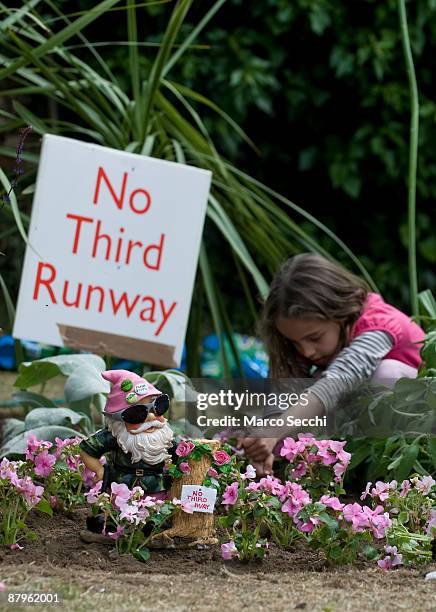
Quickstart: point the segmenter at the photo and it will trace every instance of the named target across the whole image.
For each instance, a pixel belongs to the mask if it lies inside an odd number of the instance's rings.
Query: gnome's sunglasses
[[[130,424],[138,424],[143,422],[147,417],[149,412],[153,411],[156,416],[161,416],[169,409],[169,395],[164,394],[157,397],[149,403],[132,405],[119,413],[114,413],[110,415],[112,417]]]

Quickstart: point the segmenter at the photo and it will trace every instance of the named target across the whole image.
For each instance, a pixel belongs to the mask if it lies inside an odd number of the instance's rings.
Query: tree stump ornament
[[[198,545],[214,545],[219,542],[215,535],[216,531],[214,525],[214,514],[197,512],[191,514],[181,511],[174,516],[172,527],[156,535],[153,539],[153,547],[173,548],[178,547],[194,547]],[[201,486],[213,461],[211,456],[203,454],[198,461],[187,457],[190,469],[190,473],[174,480],[168,494],[170,500],[175,498],[180,499],[183,485],[196,485]],[[222,446],[219,440],[200,439],[195,441],[209,445],[213,454]]]

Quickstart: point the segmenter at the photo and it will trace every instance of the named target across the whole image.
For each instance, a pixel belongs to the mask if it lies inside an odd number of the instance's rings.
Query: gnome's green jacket
[[[124,483],[130,488],[137,486],[141,486],[146,493],[156,493],[168,489],[170,484],[163,473],[164,469],[164,462],[155,465],[151,465],[141,461],[133,463],[130,453],[124,452],[111,432],[106,429],[101,429],[87,438],[81,441],[79,445],[82,450],[92,457],[99,459],[102,456],[107,454],[107,463],[104,467],[105,470],[102,491],[110,489],[110,482]],[[167,451],[171,455],[174,453],[175,445]]]

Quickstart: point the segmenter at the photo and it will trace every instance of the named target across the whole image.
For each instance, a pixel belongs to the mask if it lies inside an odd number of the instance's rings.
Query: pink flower
[[[228,454],[228,453],[222,450],[219,450],[213,453],[213,455],[214,463],[219,466],[226,464],[227,464],[231,461],[231,457]]]
[[[305,442],[306,438],[300,438],[297,442],[292,438],[287,438],[283,440],[283,445],[280,451],[280,455],[292,462],[297,455],[305,451]],[[310,439],[312,442],[313,444],[313,439]]]
[[[4,581],[0,581],[0,592],[4,592],[6,589],[6,585]]]
[[[82,474],[82,479],[86,486],[89,486],[93,484],[95,475],[95,472],[86,467],[85,467]]]
[[[365,528],[369,526],[369,519],[368,515],[364,512],[363,508],[357,502],[352,504],[348,504],[344,506],[343,513],[344,519],[348,522],[352,523],[352,530],[357,533],[362,532]]]
[[[0,478],[6,480],[10,480],[11,484],[17,487],[18,481],[18,477],[16,473],[16,468],[17,462],[10,462],[8,459],[4,458],[0,464]]]
[[[317,454],[319,458],[321,458],[322,463],[327,466],[332,464],[336,462],[337,460],[336,454],[329,452],[330,446],[330,440],[321,440],[319,441],[315,441],[315,443],[318,448],[318,452]]]
[[[351,453],[344,450],[344,446],[346,445],[346,441],[341,441],[329,440],[329,445],[331,449],[336,455],[337,459],[343,463],[347,468],[351,458]]]
[[[234,557],[239,557],[239,554],[235,544],[233,540],[232,540],[227,543],[223,543],[221,546],[221,553],[222,559],[226,560],[230,560]]]
[[[407,496],[409,489],[410,491],[411,485],[411,484],[409,480],[404,480],[402,483],[400,493],[400,497],[404,497]]]
[[[136,522],[136,518],[139,510],[138,506],[135,504],[130,504],[125,501],[121,500],[120,501],[119,509],[120,511],[119,519],[125,519],[131,523]]]
[[[111,482],[111,492],[113,496],[115,496],[114,502],[113,502],[116,507],[119,508],[129,500],[131,499],[132,493],[127,485],[123,483],[119,484],[115,482]]]
[[[30,460],[34,460],[34,455],[42,444],[42,441],[38,440],[35,434],[30,434],[27,439],[27,444],[26,459]]]
[[[376,498],[374,497],[378,497],[380,501],[384,501],[388,498],[389,494],[390,488],[389,484],[381,481],[377,481],[374,488],[371,491],[371,497]]]
[[[16,488],[22,495],[27,504],[33,507],[39,503],[44,492],[44,487],[35,485],[30,477],[26,476],[18,481]]]
[[[87,502],[91,504],[96,502],[101,492],[103,482],[101,480],[96,483],[94,487],[90,489],[87,493],[84,494],[87,499]]]
[[[278,494],[282,492],[283,486],[280,481],[280,480],[269,475],[261,479],[258,484],[259,485],[258,489],[273,494]]]
[[[300,519],[295,519],[294,517],[294,521],[297,527],[301,532],[306,533],[311,533],[316,526],[320,523],[320,519],[316,517],[309,517],[309,520],[306,522],[301,521]]]
[[[193,514],[194,510],[194,506],[192,502],[185,501],[187,502],[182,501],[180,505],[181,505],[181,509],[186,513]]]
[[[138,524],[142,521],[149,517],[150,513],[148,509],[144,507],[139,507],[138,505],[138,510],[136,516],[136,524]]]
[[[34,458],[35,467],[34,471],[36,475],[43,477],[47,477],[51,472],[56,461],[56,457],[54,455],[50,455],[46,449]]]
[[[402,555],[398,553],[396,546],[386,546],[385,549],[389,556],[387,556],[382,560],[378,560],[378,565],[381,569],[388,570],[393,568],[402,564]]]
[[[190,467],[188,462],[181,462],[178,467],[182,472],[184,474],[190,474],[191,472]]]
[[[302,477],[307,474],[307,469],[306,465],[304,461],[300,461],[297,465],[292,471],[291,474],[292,478],[297,479]]]
[[[435,535],[436,537],[436,508],[435,510],[431,510],[429,521],[427,525],[426,531],[426,535],[432,536]]]
[[[345,505],[341,503],[337,497],[332,497],[328,495],[325,495],[321,497],[320,502],[322,503],[326,506],[338,511],[342,511]]]
[[[141,499],[138,503],[139,506],[141,507],[152,508],[156,506],[156,501],[153,497],[149,496],[145,496],[147,497]]]
[[[25,548],[17,543],[10,545],[10,549],[13,550],[23,550],[21,549]]]
[[[421,493],[425,496],[429,494],[431,490],[436,483],[436,481],[430,476],[425,476],[420,480],[416,480],[415,483],[415,488]]]
[[[195,445],[193,442],[189,441],[181,441],[178,445],[175,451],[176,454],[180,457],[185,457],[189,455],[195,449]]]
[[[175,506],[180,506],[183,511],[187,513],[192,514],[194,511],[194,505],[192,502],[186,501],[181,501],[180,499],[174,498],[173,497],[172,504]]]
[[[251,480],[256,478],[256,471],[254,467],[250,464],[248,465],[247,465],[245,473],[241,474],[241,479],[244,480]]]
[[[369,525],[374,536],[378,539],[385,537],[388,529],[392,523],[388,512],[383,512],[383,507],[379,504],[373,511],[368,507],[364,507],[363,510],[364,514],[368,517]]]
[[[211,477],[211,478],[215,478],[215,479],[219,478],[219,474],[218,473],[214,468],[210,467],[207,473],[207,475]]]
[[[337,462],[333,467],[333,470],[335,474],[336,478],[337,481],[341,480],[341,478],[345,471],[347,466],[345,464]]]
[[[124,534],[125,529],[123,526],[119,525],[118,525],[115,532],[109,532],[108,535],[111,539],[116,540],[123,536]]]
[[[286,482],[279,497],[281,501],[286,500],[282,506],[281,511],[296,519],[295,518],[305,504],[306,505],[312,502],[310,496],[298,483]]]
[[[67,438],[63,440],[59,437],[55,437],[56,448],[54,452],[54,454],[58,459],[66,447],[76,445],[81,441],[81,439],[79,436],[72,438]]]
[[[236,503],[238,496],[238,482],[235,482],[230,485],[227,486],[225,491],[223,495],[222,501],[221,503],[225,505],[233,505]]]
[[[81,458],[79,454],[75,454],[77,455],[67,455],[65,460],[67,465],[69,469],[73,471],[77,470],[82,463]]]
[[[370,493],[370,488],[372,484],[372,482],[368,482],[365,489],[360,498],[363,501]]]

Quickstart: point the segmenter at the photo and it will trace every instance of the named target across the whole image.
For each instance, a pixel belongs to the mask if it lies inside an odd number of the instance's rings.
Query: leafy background
[[[409,307],[407,272],[407,175],[409,124],[409,97],[398,22],[397,1],[356,0],[348,4],[335,0],[268,0],[250,4],[249,18],[243,0],[226,0],[191,48],[171,70],[171,79],[197,91],[226,111],[255,142],[256,151],[243,141],[225,119],[193,102],[217,148],[237,167],[280,192],[330,227],[360,258],[386,298],[407,311]],[[407,5],[410,31],[420,94],[420,130],[417,203],[418,208],[417,229],[419,286],[435,290],[436,237],[433,232],[436,164],[435,136],[436,98],[432,82],[436,53],[436,0],[418,0]],[[246,332],[254,331],[255,317],[247,314],[240,277],[234,273],[235,260],[231,249],[223,248],[223,236],[209,219],[204,230],[209,262],[217,287],[225,287],[222,298],[234,328]],[[125,12],[121,2],[119,10],[108,11],[84,30],[127,91],[130,86],[130,77]],[[137,3],[137,19],[140,69],[146,76],[151,68],[160,42],[175,4],[171,2]],[[0,250],[8,255],[0,258],[0,271],[14,300],[17,295],[24,243],[8,226],[0,235]],[[37,117],[69,118],[52,100],[26,94],[17,99]],[[309,222],[299,219],[297,223],[333,256],[349,265],[349,259],[328,237]],[[176,40],[185,40],[213,3],[193,2]],[[264,255],[273,247],[265,233],[252,254],[268,282],[272,274],[271,263]],[[67,15],[89,11],[96,5],[88,0],[56,2],[57,7]],[[32,182],[25,174],[20,180],[18,192],[21,211],[30,212],[31,194],[24,191]],[[64,45],[91,65],[97,65],[82,42],[75,37]],[[39,12],[55,27],[50,3],[37,3]],[[17,139],[9,122],[3,145],[13,146]],[[200,317],[206,306],[197,302],[197,317],[205,321],[203,332],[207,331],[209,317]],[[39,136],[33,134],[28,145],[29,155],[39,147]],[[246,280],[251,293],[260,293],[250,277]],[[289,253],[303,248],[296,242],[288,243]],[[6,96],[2,106],[10,109],[14,100]],[[11,159],[4,163],[11,173]],[[256,243],[253,227],[252,243]]]

